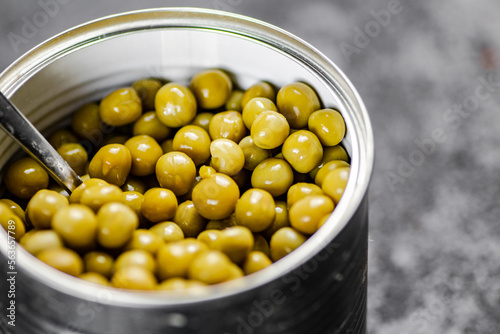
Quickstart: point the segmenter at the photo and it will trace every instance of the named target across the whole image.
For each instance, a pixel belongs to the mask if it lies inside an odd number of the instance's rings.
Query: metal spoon
[[[81,179],[62,157],[58,153],[52,146],[25,116],[0,92],[0,127],[20,145],[22,149],[38,162],[52,177],[61,186],[70,193],[78,186],[82,183]]]

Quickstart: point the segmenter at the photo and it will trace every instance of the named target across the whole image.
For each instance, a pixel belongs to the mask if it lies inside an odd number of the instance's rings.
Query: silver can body
[[[126,13],[91,22],[68,31],[44,43],[26,54],[0,75],[0,90],[16,104],[39,129],[46,130],[66,120],[72,111],[86,102],[98,100],[114,89],[144,77],[160,77],[185,84],[194,73],[204,68],[222,68],[235,74],[236,84],[245,88],[263,79],[279,86],[298,80],[306,82],[315,88],[324,106],[338,108],[345,118],[347,130],[343,145],[351,156],[351,173],[343,198],[324,226],[296,251],[259,273],[211,288],[203,295],[131,292],[96,286],[59,272],[38,261],[19,246],[15,249],[16,271],[16,328],[9,327],[6,316],[0,317],[0,326],[14,333],[75,333],[88,334],[121,333],[256,333],[260,334],[275,333],[365,333],[368,216],[367,191],[373,165],[373,137],[368,115],[359,96],[343,73],[330,61],[311,46],[290,34],[268,24],[237,15],[216,11],[187,8],[164,8]],[[5,134],[0,134],[0,169],[4,167],[18,149]],[[7,244],[3,240],[0,244],[1,291],[8,291],[10,286],[7,280],[9,254]],[[10,301],[2,295],[0,306],[4,311]],[[6,231],[0,230],[0,238],[7,240]]]

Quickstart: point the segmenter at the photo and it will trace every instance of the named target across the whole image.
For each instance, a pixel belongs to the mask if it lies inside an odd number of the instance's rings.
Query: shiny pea
[[[131,87],[124,87],[114,91],[101,100],[99,114],[102,121],[112,126],[121,126],[135,122],[142,114],[142,102],[136,90]]]
[[[206,228],[207,220],[199,214],[194,205],[193,201],[189,200],[184,202],[179,205],[174,217],[174,222],[182,229],[183,233],[186,238],[195,237]]]
[[[211,119],[209,125],[209,133],[212,140],[223,138],[231,140],[237,143],[244,137],[247,135],[247,130],[243,122],[243,119],[241,113],[234,111],[225,111],[215,114]]]
[[[214,244],[221,234],[221,231],[217,229],[209,229],[211,230],[206,230],[199,233],[196,239],[206,244],[209,248],[214,249]]]
[[[217,173],[207,178],[203,179],[193,188],[192,198],[194,205],[199,214],[204,217],[211,220],[219,220],[229,217],[234,210],[240,195],[239,188],[235,182],[228,175]]]
[[[196,166],[198,166],[207,161],[210,157],[210,146],[211,140],[209,134],[204,129],[199,126],[193,125],[188,125],[181,128],[176,134],[173,139],[173,150],[182,152],[189,156],[192,159]]]
[[[312,88],[305,84],[300,82],[296,82],[284,86],[278,91],[277,98],[277,105],[280,113],[281,113],[285,116],[289,123],[291,128],[298,129],[306,127],[309,118],[312,113],[320,108],[320,102],[318,97]]]
[[[313,180],[314,180],[320,168],[322,168],[324,164],[334,160],[341,160],[346,162],[349,163],[349,158],[346,151],[345,150],[342,146],[338,145],[330,147],[324,147],[323,150],[323,157],[321,161],[309,174]]]
[[[225,282],[239,278],[243,277],[244,275],[244,273],[242,269],[237,265],[233,263],[231,263],[229,269],[229,274],[227,278],[223,281]]]
[[[49,229],[51,226],[51,222],[57,211],[68,206],[68,199],[62,195],[52,190],[42,189],[35,194],[28,203],[26,212],[31,223],[36,229]]]
[[[245,91],[241,99],[241,104],[244,108],[251,99],[259,97],[266,98],[274,102],[276,98],[276,94],[275,90],[272,85],[265,81],[261,81],[253,85],[246,90]]]
[[[274,158],[270,158],[261,162],[253,171],[251,178],[252,187],[262,189],[268,191],[272,196],[276,197],[284,194],[293,183],[293,172],[291,167],[285,160]]]
[[[247,227],[241,226],[233,226],[218,232],[218,236],[209,243],[209,247],[222,252],[227,255],[232,262],[237,263],[242,263],[248,254],[252,249],[254,245],[254,238],[252,232]],[[217,230],[213,230],[210,232],[215,232]]]
[[[279,260],[293,251],[303,244],[308,238],[296,230],[290,227],[283,227],[274,233],[271,238],[270,243],[271,257],[274,262]]]
[[[190,84],[190,88],[193,92],[201,108],[208,109],[214,109],[223,106],[229,98],[232,91],[232,82],[228,75],[220,70],[214,69],[210,69],[199,72],[195,75],[193,77]]]
[[[87,170],[88,159],[88,155],[84,147],[77,143],[68,143],[64,144],[57,149],[57,151],[61,156],[78,175],[86,174]]]
[[[233,141],[228,139],[216,139],[210,143],[211,165],[217,172],[225,174],[230,176],[236,174],[243,169],[245,162],[245,157],[242,150],[240,146]]]
[[[348,162],[349,162],[349,157],[347,153],[343,147],[339,145],[335,145],[337,146],[328,147],[324,148],[324,160],[321,162],[327,162],[333,160],[342,160]]]
[[[99,178],[117,186],[122,186],[125,182],[130,172],[132,165],[132,157],[130,151],[126,146],[119,144],[110,144],[100,148],[91,161],[89,167],[89,174],[91,178]]]
[[[27,251],[36,256],[39,252],[45,249],[54,248],[60,248],[64,247],[63,241],[57,232],[53,230],[32,230],[27,233],[20,239],[20,243]]]
[[[162,86],[155,96],[155,107],[158,118],[166,127],[177,128],[190,123],[196,115],[197,107],[197,103],[195,97],[190,89],[180,84],[172,82]]]
[[[86,206],[79,204],[73,204],[61,208],[53,215],[51,226],[61,237],[66,245],[70,247],[79,249],[91,246],[95,243],[98,224],[96,217],[93,211]]]
[[[96,185],[89,187],[84,190],[80,199],[80,203],[88,207],[96,212],[105,204],[111,202],[122,202],[123,198],[123,194],[122,190],[118,187],[110,184],[111,185]]]
[[[154,173],[156,164],[159,158],[163,155],[163,151],[161,147],[154,138],[147,135],[139,135],[131,138],[125,142],[124,146],[128,148],[131,156],[132,162],[130,173],[136,176],[146,176]]]
[[[37,258],[42,261],[54,268],[67,274],[74,276],[79,276],[83,271],[83,262],[80,256],[74,251],[70,249],[64,248],[51,248],[40,251],[37,255]]]
[[[145,218],[154,223],[158,222],[171,220],[175,215],[178,205],[177,199],[175,195],[171,190],[162,188],[150,188],[144,195],[144,200],[142,206],[141,211]]]
[[[195,239],[188,238],[183,240],[168,243],[160,247],[157,254],[158,270],[158,277],[162,280],[175,277],[187,277],[189,268],[191,263],[196,257],[199,254],[209,249],[205,244]]]
[[[134,249],[132,250],[128,250],[120,254],[117,258],[115,262],[114,270],[118,271],[122,268],[129,266],[137,266],[142,267],[148,270],[153,273],[155,272],[156,268],[156,263],[154,258],[152,254],[146,250],[138,249]]]
[[[232,273],[232,264],[229,258],[222,252],[215,250],[208,250],[197,255],[192,261],[189,266],[188,273],[188,278],[196,280],[208,284],[214,284],[221,283],[229,279],[229,278]]]
[[[271,157],[270,151],[261,148],[256,145],[255,144],[251,136],[246,136],[238,144],[242,150],[245,158],[244,168],[248,170],[253,171],[258,164],[266,159]]]
[[[230,96],[225,105],[225,109],[228,110],[232,110],[240,112],[242,111],[242,98],[244,93],[242,91],[238,90],[233,90],[233,91]]]
[[[251,98],[251,100],[245,104],[242,113],[242,118],[244,123],[246,127],[250,130],[255,120],[259,114],[265,111],[278,111],[277,107],[270,99],[262,97]]]
[[[298,231],[307,235],[313,234],[318,228],[318,224],[320,220],[324,215],[331,214],[334,208],[334,203],[327,195],[309,195],[299,200],[291,206],[289,213],[290,215],[290,225]]]
[[[283,145],[282,152],[284,157],[297,172],[302,173],[308,173],[319,164],[323,156],[323,148],[318,138],[312,132],[305,130],[300,130],[290,135],[285,141]]]
[[[312,195],[324,195],[323,190],[318,186],[314,184],[301,182],[295,184],[291,186],[287,193],[287,202],[288,208],[291,208],[296,202],[305,197]]]
[[[163,239],[157,234],[150,230],[140,229],[136,229],[133,233],[132,237],[125,247],[125,250],[143,250],[148,252],[153,255],[157,255],[156,254],[160,246],[163,245]]]
[[[97,238],[100,245],[106,248],[118,248],[127,244],[131,239],[133,235],[133,231],[137,228],[139,223],[138,218],[134,211],[125,204],[116,202],[112,202],[106,204],[100,208],[97,214]]]
[[[134,211],[138,217],[139,221],[139,223],[141,226],[145,225],[146,221],[145,217],[142,214],[142,205],[144,200],[144,196],[143,194],[136,191],[126,191],[121,194],[121,198],[120,202],[124,203],[126,205]]]
[[[116,288],[138,290],[152,290],[156,289],[157,281],[153,273],[145,268],[138,266],[126,266],[116,271],[111,280],[111,284]]]
[[[254,251],[247,255],[247,256],[243,265],[244,274],[249,275],[265,268],[272,264],[272,262],[267,255],[262,252],[258,251]]]
[[[72,116],[71,121],[71,127],[74,132],[79,136],[84,139],[93,141],[102,138],[102,129],[99,109],[99,105],[95,103],[88,103],[79,108]]]
[[[237,202],[235,210],[235,216],[237,224],[247,227],[253,232],[261,232],[271,225],[275,217],[275,202],[272,195],[267,191],[260,189],[253,188],[246,191]]]
[[[324,179],[329,172],[338,168],[345,167],[350,167],[350,165],[346,162],[342,160],[332,160],[320,166],[315,178],[315,183],[320,187],[321,187]]]
[[[196,115],[196,116],[190,124],[196,126],[198,126],[202,128],[208,133],[209,133],[209,127],[210,121],[213,117],[213,113],[207,112],[201,112]],[[234,109],[230,109],[228,110],[232,110]]]
[[[339,144],[345,136],[346,128],[344,120],[341,114],[337,110],[331,109],[321,109],[313,112],[308,119],[308,129],[316,135],[324,146],[334,146]]]
[[[251,136],[256,146],[265,149],[273,149],[278,147],[284,143],[290,132],[290,127],[285,117],[277,112],[273,111],[264,111],[257,116],[254,121],[251,128]]]
[[[20,218],[21,218],[24,223],[26,223],[25,212],[21,207],[21,206],[12,200],[8,199],[0,199],[0,202],[6,204],[13,212],[16,215]]]
[[[210,166],[204,166],[206,165],[199,167],[199,176],[202,178],[207,178],[216,173],[218,172],[214,169],[214,168]]]
[[[159,237],[163,242],[167,243],[175,241],[184,240],[184,235],[183,231],[177,223],[171,222],[161,222],[154,225],[148,230],[153,233]]]
[[[186,194],[192,187],[196,174],[196,167],[192,159],[187,154],[176,151],[172,151],[161,156],[158,160],[155,167],[157,179],[161,187],[169,189],[176,195],[179,196]]]
[[[288,227],[290,226],[288,214],[288,210],[287,203],[280,201],[276,201],[275,214],[275,218],[270,226],[265,230],[261,233],[267,238],[270,239],[274,233],[283,227]]]
[[[322,184],[322,188],[325,193],[326,194],[331,197],[336,206],[340,200],[343,194],[346,187],[350,171],[350,167],[340,167],[331,171],[327,174],[323,180]]]
[[[81,197],[84,191],[88,188],[98,185],[101,186],[108,185],[110,184],[101,179],[97,178],[90,178],[77,187],[71,194],[69,199],[69,203],[80,203]]]
[[[83,258],[85,270],[88,272],[94,272],[99,274],[107,278],[110,278],[112,274],[114,266],[114,261],[113,257],[109,254],[104,252],[98,251],[93,251],[85,254]]]
[[[22,199],[29,199],[35,195],[39,190],[47,188],[49,183],[49,178],[47,173],[33,158],[25,157],[27,158],[22,158],[10,164],[7,168],[3,180],[7,190],[15,196]]]

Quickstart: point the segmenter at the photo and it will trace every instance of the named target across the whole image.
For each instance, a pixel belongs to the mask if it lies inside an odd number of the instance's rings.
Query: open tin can
[[[87,23],[65,32],[41,44],[20,58],[0,75],[0,89],[42,131],[64,122],[75,108],[84,103],[98,100],[114,89],[144,77],[161,77],[184,84],[197,71],[208,68],[221,68],[235,74],[238,85],[244,89],[258,81],[265,80],[279,86],[296,81],[306,82],[315,88],[324,106],[340,109],[346,123],[347,133],[342,143],[351,158],[351,170],[347,187],[340,202],[324,226],[299,248],[278,262],[256,274],[212,287],[203,295],[182,295],[125,291],[98,286],[62,273],[44,264],[19,246],[16,250],[15,299],[15,328],[8,325],[4,313],[10,302],[6,295],[9,289],[7,233],[0,228],[0,265],[2,276],[0,281],[1,327],[16,333],[77,333],[81,334],[130,333],[236,333],[329,333],[365,333],[368,217],[367,192],[373,166],[374,148],[372,130],[367,112],[358,94],[347,78],[330,60],[304,41],[272,25],[247,17],[219,11],[190,8],[158,8],[115,15]],[[5,133],[0,133],[0,169],[4,167],[19,149]]]

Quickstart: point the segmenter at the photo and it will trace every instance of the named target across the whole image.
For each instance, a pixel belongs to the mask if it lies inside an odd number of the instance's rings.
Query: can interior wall
[[[187,9],[159,9],[121,15],[78,28],[76,33],[66,33],[41,46],[7,69],[0,77],[0,88],[41,131],[66,122],[70,113],[86,102],[98,100],[114,89],[144,77],[159,77],[185,84],[194,73],[204,68],[222,68],[234,74],[236,83],[244,89],[262,79],[279,86],[295,81],[305,81],[316,89],[324,106],[337,108],[343,113],[348,130],[343,144],[352,158],[350,182],[345,197],[353,198],[352,202],[341,202],[320,233],[315,234],[299,249],[264,272],[225,285],[200,298],[171,296],[167,299],[142,293],[124,293],[95,287],[46,267],[22,249],[17,249],[19,292],[18,315],[25,323],[25,333],[105,333],[169,332],[179,333],[363,333],[366,308],[366,269],[367,213],[366,192],[373,162],[373,141],[369,121],[361,101],[344,75],[315,50],[286,32],[251,19],[214,11]],[[7,136],[0,133],[0,169],[19,150]],[[6,272],[6,247],[0,242],[2,273]],[[3,229],[0,236],[6,238]]]

